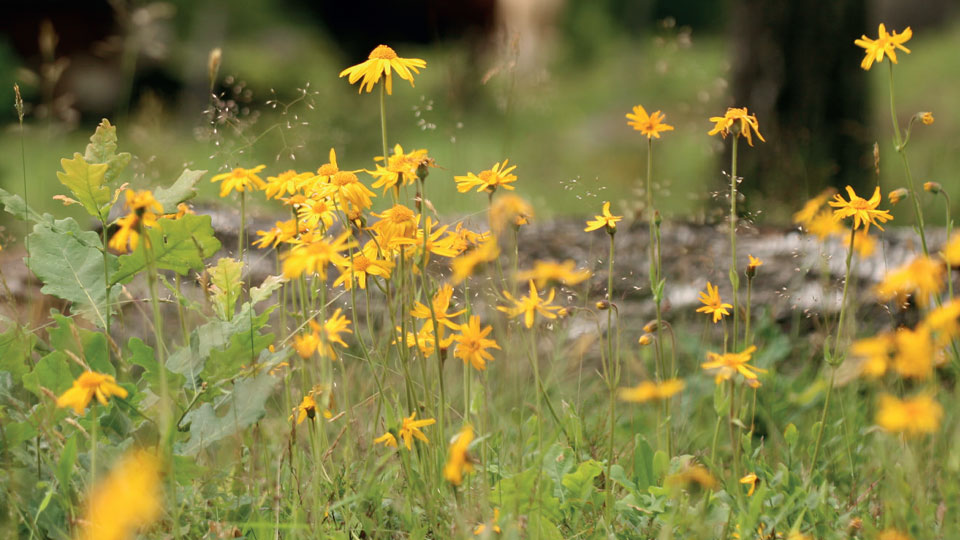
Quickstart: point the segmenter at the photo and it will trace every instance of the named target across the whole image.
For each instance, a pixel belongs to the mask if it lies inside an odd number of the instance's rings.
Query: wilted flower
[[[747,496],[752,496],[755,491],[757,483],[759,482],[758,476],[754,473],[749,473],[738,480],[740,484],[746,484],[750,486]]]

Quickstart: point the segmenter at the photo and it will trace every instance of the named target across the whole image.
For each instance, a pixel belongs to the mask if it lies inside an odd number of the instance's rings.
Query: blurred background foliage
[[[960,46],[960,12],[951,0],[912,2],[844,0],[825,6],[787,1],[727,0],[440,0],[321,2],[286,0],[113,2],[42,1],[8,6],[0,32],[0,102],[11,105],[0,109],[0,187],[21,193],[20,130],[13,104],[12,83],[19,82],[28,106],[23,133],[30,204],[49,212],[60,204],[50,198],[63,191],[55,176],[61,159],[80,149],[100,118],[107,117],[118,126],[122,149],[136,155],[128,182],[140,189],[171,182],[184,166],[211,171],[264,163],[272,175],[288,169],[314,170],[334,147],[344,168],[371,168],[380,149],[378,99],[337,78],[341,69],[360,62],[379,43],[390,44],[401,56],[425,58],[428,64],[412,88],[400,81],[388,101],[390,145],[428,149],[442,167],[431,174],[430,199],[442,214],[471,214],[486,208],[483,194],[457,196],[452,176],[485,169],[506,158],[518,165],[518,192],[533,201],[541,219],[596,212],[603,200],[614,200],[623,212],[639,209],[645,141],[627,126],[624,114],[637,104],[664,111],[676,129],[657,142],[655,173],[660,204],[668,218],[710,222],[722,219],[724,174],[729,152],[721,139],[707,136],[709,118],[736,104],[756,111],[768,143],[743,151],[748,213],[785,225],[801,200],[830,184],[874,185],[872,142],[881,143],[881,180],[885,191],[901,185],[901,170],[892,159],[886,69],[859,70],[860,49],[852,43],[862,33],[875,36],[878,21],[896,30],[912,25],[915,36],[896,68],[898,105],[903,123],[914,111],[933,111],[937,123],[914,133],[910,153],[917,180],[936,180],[955,193],[960,162],[960,67],[955,52]],[[222,61],[211,94],[207,59],[212,49],[222,48]],[[215,204],[215,187],[204,181],[204,203]]]

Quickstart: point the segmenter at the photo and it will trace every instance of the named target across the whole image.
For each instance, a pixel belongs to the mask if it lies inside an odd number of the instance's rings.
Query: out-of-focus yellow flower
[[[453,330],[458,330],[463,326],[456,323],[451,319],[465,313],[465,309],[449,313],[450,303],[454,292],[452,286],[448,284],[443,284],[434,295],[431,302],[433,310],[432,314],[430,307],[420,302],[416,302],[410,313],[414,318],[431,319],[436,318],[437,323],[448,327]]]
[[[793,222],[803,226],[808,226],[809,222],[817,215],[828,200],[836,194],[835,188],[828,188],[815,197],[807,201],[801,210],[793,214]]]
[[[901,306],[906,300],[907,295],[912,295],[917,304],[923,307],[928,305],[931,297],[937,295],[942,291],[944,284],[945,268],[942,262],[929,257],[921,256],[887,273],[883,280],[875,289],[877,296],[885,302],[895,298]]]
[[[739,483],[749,485],[750,487],[747,496],[752,496],[755,491],[757,483],[759,482],[758,476],[754,473],[750,473],[739,479]]]
[[[502,532],[498,524],[499,523],[500,513],[499,508],[494,508],[494,515],[489,528],[493,532],[499,534]],[[474,530],[473,534],[476,536],[483,534],[488,528],[486,523],[477,526]]]
[[[766,373],[766,370],[748,364],[757,348],[756,346],[751,346],[738,353],[728,353],[720,354],[709,352],[707,354],[708,361],[701,365],[702,368],[709,371],[714,371],[715,383],[719,384],[724,381],[729,380],[735,375],[739,373],[748,383],[755,387],[758,380],[758,374],[762,373]]]
[[[507,225],[518,227],[529,224],[534,214],[533,208],[525,199],[513,194],[504,194],[492,200],[489,210],[488,219],[491,230],[497,235],[501,235]]]
[[[552,288],[546,299],[540,297],[535,283],[530,279],[528,294],[518,299],[512,296],[508,291],[504,290],[503,293],[506,299],[514,304],[513,306],[497,306],[498,310],[506,313],[509,318],[514,318],[520,315],[524,315],[524,325],[528,328],[532,328],[537,313],[546,318],[555,320],[561,307],[552,305],[555,295],[556,290]]]
[[[601,215],[596,215],[593,220],[587,220],[587,226],[584,231],[588,232],[604,228],[606,229],[608,233],[613,234],[616,230],[616,223],[622,220],[622,216],[616,216],[611,214],[610,209],[610,202],[604,202]]]
[[[229,172],[216,175],[210,181],[214,183],[223,181],[220,187],[220,198],[226,197],[231,191],[241,192],[259,190],[266,188],[266,184],[257,174],[265,168],[265,165],[259,165],[251,169],[247,169],[239,167]]]
[[[57,400],[57,407],[72,407],[77,415],[82,415],[90,402],[95,396],[100,405],[107,405],[107,399],[112,396],[117,396],[121,398],[127,398],[128,391],[116,384],[116,380],[112,375],[99,373],[91,371],[85,371],[73,383],[70,389],[64,392]]]
[[[871,378],[878,378],[885,375],[892,361],[892,357],[896,350],[896,340],[894,334],[888,332],[884,332],[875,336],[857,340],[851,346],[851,357],[859,362],[858,369],[861,375]]]
[[[146,528],[159,517],[162,511],[162,486],[159,459],[145,451],[135,451],[121,458],[108,475],[95,485],[87,502],[83,519],[77,521],[83,525],[75,538],[82,540],[122,540],[132,538],[138,529]]]
[[[463,360],[464,364],[469,362],[472,367],[479,371],[485,370],[486,361],[494,361],[493,356],[486,349],[501,349],[495,340],[486,338],[492,330],[492,326],[481,327],[479,316],[474,315],[469,318],[468,323],[459,326],[460,333],[452,337],[457,343],[454,356]]]
[[[283,222],[279,221],[275,222],[275,226],[267,231],[259,230],[255,233],[261,238],[251,243],[258,248],[275,247],[280,244],[296,237],[297,233],[297,220],[288,220]]]
[[[426,149],[414,150],[407,154],[398,143],[394,148],[394,153],[388,158],[386,167],[380,164],[376,164],[376,170],[368,171],[376,180],[371,187],[376,189],[382,187],[384,195],[392,187],[403,185],[411,185],[418,179],[417,172],[421,164],[428,159]],[[377,156],[375,161],[383,161],[383,156]]]
[[[475,188],[479,192],[485,191],[492,193],[501,187],[507,190],[515,190],[514,186],[510,185],[517,180],[517,176],[511,172],[517,167],[516,165],[508,167],[508,159],[501,163],[497,163],[490,169],[482,171],[478,174],[470,172],[465,176],[454,176],[458,192],[465,193]]]
[[[388,94],[392,94],[392,76],[391,71],[395,72],[401,79],[409,81],[412,87],[414,86],[413,74],[418,74],[420,69],[425,68],[426,64],[425,60],[414,58],[400,58],[392,48],[385,45],[379,45],[368,55],[368,60],[345,69],[340,73],[339,77],[348,76],[349,83],[353,84],[362,78],[358,93],[365,90],[369,93],[383,76],[385,80],[385,89]]]
[[[128,248],[134,252],[139,244],[141,229],[156,226],[158,217],[163,211],[162,205],[157,201],[150,190],[136,191],[127,189],[125,193],[126,205],[129,212],[126,216],[119,218],[115,223],[118,227],[109,240],[108,247],[123,254]]]
[[[413,412],[409,417],[405,417],[399,430],[399,434],[405,445],[408,450],[412,449],[413,438],[415,438],[429,445],[429,441],[419,428],[435,424],[436,420],[431,418],[427,419],[415,420],[417,412]]]
[[[948,344],[950,340],[960,335],[960,324],[957,323],[960,318],[960,299],[955,299],[947,302],[929,312],[922,324],[938,335],[938,345],[944,345]]]
[[[880,23],[878,29],[878,37],[875,41],[864,34],[861,38],[854,41],[856,45],[865,49],[865,56],[861,64],[862,69],[869,70],[872,66],[874,62],[881,62],[886,54],[892,63],[897,64],[896,49],[899,49],[909,54],[911,51],[902,44],[912,38],[912,30],[908,26],[900,35],[895,31],[891,33],[887,32],[884,24]]]
[[[448,457],[443,470],[444,477],[447,481],[456,486],[461,485],[464,475],[473,472],[473,463],[468,453],[468,448],[474,437],[473,427],[467,423],[461,430],[452,442],[448,451]]]
[[[805,224],[806,231],[822,242],[831,236],[837,236],[843,233],[844,229],[840,223],[835,219],[831,211],[828,209],[818,213]]]
[[[627,113],[628,125],[650,138],[660,138],[660,133],[674,129],[674,127],[669,125],[664,122],[665,116],[659,109],[648,116],[647,112],[642,105],[635,105],[632,113]]]
[[[622,388],[618,389],[618,396],[620,400],[629,402],[640,403],[657,400],[663,400],[668,399],[682,391],[685,385],[684,381],[680,379],[668,379],[659,384],[651,381],[643,381],[636,386],[631,388]]]
[[[929,181],[923,183],[923,189],[926,191],[935,195],[940,193],[942,190],[942,185],[937,182]]]
[[[306,243],[297,245],[284,255],[283,268],[283,274],[288,280],[298,277],[304,273],[319,275],[321,279],[326,279],[326,269],[329,264],[335,264],[343,267],[349,263],[342,253],[356,244],[350,239],[351,233],[347,231],[332,240],[324,236]]]
[[[532,279],[541,288],[552,282],[558,283],[569,286],[576,285],[590,278],[592,274],[589,270],[584,269],[580,270],[576,270],[576,263],[572,260],[568,260],[561,263],[553,261],[548,261],[536,260],[532,269],[520,272],[516,277],[517,281],[528,281]]]
[[[941,255],[948,265],[952,267],[960,266],[960,235],[953,235],[945,246],[941,252]]]
[[[922,112],[917,114],[924,125],[929,125],[933,124],[935,120],[932,112]]]
[[[347,348],[347,345],[343,340],[341,334],[351,334],[354,332],[348,328],[351,323],[342,313],[341,308],[337,308],[322,324],[310,319],[309,323],[314,333],[319,338],[318,351],[321,355],[330,358],[336,358],[336,352],[333,348],[333,343]]]
[[[902,377],[926,380],[932,376],[934,365],[934,348],[931,334],[928,328],[922,325],[914,330],[903,328],[897,329],[895,336],[896,350],[892,362],[893,369]]]
[[[874,193],[869,200],[858,197],[852,187],[848,185],[846,189],[849,197],[849,201],[843,199],[839,193],[834,196],[835,200],[828,203],[835,208],[833,217],[839,221],[850,217],[854,217],[854,228],[858,230],[862,224],[868,230],[871,224],[883,231],[881,224],[893,219],[887,210],[876,210],[881,200],[880,189],[876,187]]]
[[[712,285],[708,280],[707,285],[706,292],[700,291],[699,301],[705,305],[696,309],[697,312],[711,314],[713,319],[714,325],[721,320],[724,315],[729,315],[729,311],[733,306],[727,303],[723,303],[718,291],[718,287]]]
[[[731,128],[739,121],[739,130],[735,135],[744,137],[750,146],[753,146],[752,139],[752,134],[755,133],[760,140],[765,143],[765,140],[758,130],[758,122],[755,115],[749,115],[747,107],[741,108],[728,108],[723,117],[712,117],[708,120],[715,123],[715,127],[708,132],[709,136],[719,134],[724,138],[732,131]]]
[[[366,290],[368,276],[372,275],[386,279],[390,277],[392,270],[395,265],[393,261],[381,259],[379,255],[380,249],[373,240],[367,242],[361,250],[353,253],[352,257],[344,256],[347,264],[340,266],[341,274],[334,282],[332,286],[343,285],[346,290],[351,290],[355,281],[362,290]]]
[[[695,484],[705,489],[714,489],[717,485],[717,481],[706,468],[698,464],[691,464],[681,471],[675,474],[668,476],[665,480],[665,484],[669,486],[680,487]]]
[[[854,248],[861,258],[866,258],[871,256],[875,252],[877,243],[875,238],[869,234],[868,229],[862,229],[855,232],[854,244]]]
[[[880,403],[876,418],[877,424],[887,431],[894,433],[903,433],[909,436],[916,436],[935,433],[939,428],[943,413],[943,408],[931,395],[923,393],[901,400],[889,394],[880,395]]]
[[[877,536],[877,540],[913,540],[910,536],[895,529],[885,529]]]
[[[320,340],[318,335],[314,333],[309,333],[305,334],[299,334],[294,336],[294,349],[302,359],[309,359],[317,350],[320,344]]]
[[[646,333],[641,336],[638,340],[639,345],[643,346],[647,346],[653,342],[654,337],[651,333]]]
[[[489,237],[477,247],[455,258],[451,262],[451,268],[452,272],[451,281],[454,284],[458,284],[474,273],[478,265],[496,260],[500,253],[498,245],[495,237]]]
[[[888,199],[891,204],[897,204],[901,200],[905,198],[909,195],[909,191],[905,188],[899,188],[892,191],[888,194]]]

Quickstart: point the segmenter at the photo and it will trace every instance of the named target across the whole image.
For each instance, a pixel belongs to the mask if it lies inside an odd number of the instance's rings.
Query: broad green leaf
[[[88,163],[79,153],[75,153],[73,159],[61,159],[62,172],[57,172],[57,176],[61,183],[70,189],[76,200],[82,204],[89,214],[103,221],[107,216],[112,197],[111,191],[106,185],[105,175],[109,167],[106,163],[95,164]]]
[[[161,368],[155,356],[154,350],[138,338],[131,338],[128,342],[127,348],[130,354],[128,360],[131,364],[141,366],[144,370],[140,380],[145,381],[148,388],[156,395],[160,395],[162,386],[161,381]],[[185,381],[183,376],[172,372],[167,368],[167,385],[168,389],[174,389],[182,387]]]
[[[72,479],[73,471],[78,455],[78,449],[77,440],[81,434],[77,433],[70,437],[64,445],[58,464],[54,471],[61,491],[65,495],[69,495],[70,480]]]
[[[59,231],[42,224],[36,225],[29,237],[29,269],[44,283],[41,292],[59,297],[76,304],[75,310],[100,327],[105,327],[108,309],[116,295],[114,293],[108,302],[107,288],[104,282],[105,262],[107,271],[112,274],[117,268],[117,258],[109,253],[105,256],[97,247],[100,241],[96,233],[89,231],[81,231],[74,220],[57,220]]]
[[[253,287],[250,291],[250,302],[253,304],[257,304],[270,298],[274,292],[286,283],[286,278],[279,276],[267,276],[259,287]]]
[[[40,359],[33,370],[22,377],[23,387],[44,401],[48,398],[41,392],[40,387],[45,388],[59,395],[71,387],[75,377],[79,375],[80,368],[70,361],[65,353],[61,351],[55,351]]]
[[[257,362],[258,355],[276,340],[273,332],[264,335],[257,332],[235,333],[231,338],[229,347],[221,351],[213,351],[205,365],[204,369],[201,373],[201,378],[208,383],[224,380],[238,375],[244,365],[251,365]]]
[[[36,427],[29,420],[24,422],[8,422],[4,424],[4,436],[2,440],[3,445],[0,445],[4,452],[7,452],[23,443],[36,437],[38,432]]]
[[[658,450],[653,454],[652,469],[655,479],[658,481],[666,474],[670,466],[670,459],[663,450]]]
[[[576,464],[576,459],[572,450],[558,443],[554,443],[544,454],[543,459],[544,472],[553,480],[555,488],[554,493],[562,503],[565,499],[565,494],[561,488],[563,477],[575,468]]]
[[[261,419],[265,414],[265,403],[273,391],[278,379],[264,372],[254,377],[240,380],[234,386],[230,393],[217,400],[216,404],[205,403],[185,416],[182,424],[189,425],[189,439],[176,447],[176,454],[194,456],[211,445],[252,425]]]
[[[491,504],[504,508],[515,508],[522,514],[531,512],[539,507],[544,516],[554,521],[561,519],[559,499],[553,495],[553,482],[548,476],[539,474],[538,467],[533,467],[510,477],[501,479],[494,487],[490,495]],[[541,482],[539,487],[540,499],[539,504],[534,498],[537,481]]]
[[[658,478],[654,475],[653,466],[653,459],[654,453],[652,448],[645,438],[638,434],[635,437],[635,446],[633,456],[633,476],[637,491],[646,491],[647,487],[656,484]]]
[[[184,169],[177,180],[169,187],[165,188],[164,187],[156,188],[153,193],[155,198],[163,207],[165,212],[173,212],[178,203],[188,200],[196,196],[197,192],[195,185],[207,171],[203,170],[196,170]]]
[[[236,303],[242,292],[242,277],[243,263],[230,258],[220,258],[215,266],[210,267],[207,271],[210,279],[214,308],[220,318],[224,320],[232,320]]]
[[[10,372],[15,381],[20,381],[21,376],[30,371],[32,367],[30,356],[36,341],[35,335],[25,332],[21,327],[14,325],[0,335],[0,370]]]
[[[171,371],[187,376],[189,385],[204,370],[205,364],[210,357],[212,352],[223,349],[229,346],[233,335],[244,335],[249,336],[251,332],[256,332],[265,325],[269,317],[269,313],[252,314],[250,305],[246,302],[232,321],[213,320],[191,331],[190,345],[176,351],[167,359],[167,368]]]
[[[43,223],[52,227],[54,221],[52,216],[46,213],[41,214],[29,207],[21,196],[7,191],[0,188],[0,203],[4,208],[6,212],[21,220],[25,219],[37,223]]]
[[[118,142],[115,126],[111,125],[108,119],[104,118],[98,126],[94,134],[90,137],[90,141],[85,150],[84,159],[90,164],[104,164],[108,166],[103,180],[107,183],[113,182],[128,165],[131,159],[131,154],[125,152],[117,154]]]
[[[52,314],[56,325],[48,329],[50,347],[57,351],[69,351],[85,361],[94,371],[111,375],[115,375],[115,369],[109,360],[108,347],[105,334],[88,330],[77,327],[71,319],[61,314]]]
[[[145,248],[148,244],[152,246],[152,255],[158,269],[172,270],[183,276],[190,270],[202,270],[204,266],[204,259],[216,253],[220,247],[220,242],[215,238],[210,216],[186,215],[178,219],[159,219],[156,226],[146,230],[145,235],[148,239],[142,238],[133,253],[119,257],[119,269],[112,275],[111,283],[125,283],[147,267]]]
[[[603,467],[601,463],[595,460],[588,460],[581,463],[574,472],[568,473],[563,476],[562,483],[563,487],[567,490],[568,498],[574,501],[578,501],[582,503],[586,502],[595,491],[594,483],[594,479],[601,474]]]

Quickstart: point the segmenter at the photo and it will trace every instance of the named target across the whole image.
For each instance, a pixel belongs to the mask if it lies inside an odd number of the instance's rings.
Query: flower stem
[[[923,215],[910,168],[900,130],[896,114],[894,90],[893,65],[892,62],[888,62],[890,106],[890,110],[894,133],[894,137],[895,147],[902,160],[913,205],[923,253],[925,256],[929,256],[925,233]]]
[[[736,209],[737,195],[737,167],[738,145],[739,136],[734,136],[732,142],[731,172],[730,179],[730,231],[731,263],[729,277],[732,286],[733,318],[732,350],[738,350],[737,345],[739,313],[738,291],[739,285],[739,277],[737,271],[736,231],[738,218]]]
[[[386,118],[386,94],[385,81],[380,83],[380,93],[379,98],[381,125],[381,132],[383,159],[383,164],[386,168],[388,164],[388,144]],[[399,189],[398,188],[391,191],[393,198],[393,203],[397,202]]]
[[[613,332],[612,319],[613,305],[612,300],[613,278],[615,251],[615,233],[610,229],[609,234],[609,249],[607,295],[607,344],[608,356],[607,360],[608,368],[606,372],[609,395],[609,409],[608,414],[609,432],[608,437],[607,468],[605,478],[605,489],[606,495],[605,516],[607,525],[610,526],[612,516],[614,500],[613,493],[613,484],[610,476],[614,455],[614,448],[616,395],[618,374],[618,363],[615,357],[613,342]]]

